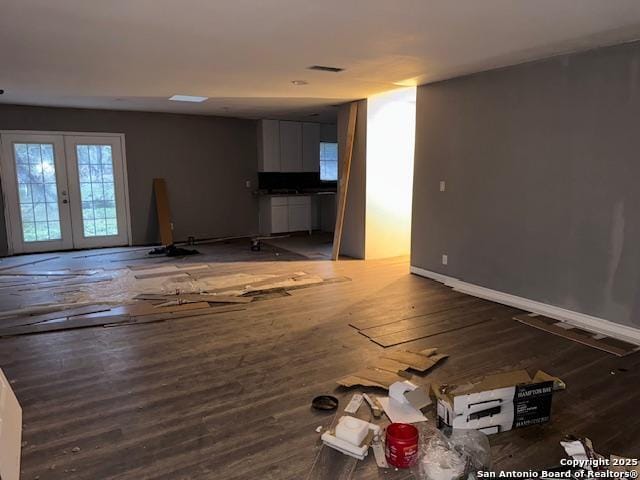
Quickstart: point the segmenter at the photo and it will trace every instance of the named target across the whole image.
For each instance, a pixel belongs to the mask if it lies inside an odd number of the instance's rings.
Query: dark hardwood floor
[[[213,247],[209,249],[225,272],[280,273],[299,271],[326,276],[347,276],[352,280],[296,290],[289,296],[250,303],[247,310],[147,324],[92,328],[0,339],[0,365],[10,380],[24,411],[23,479],[305,479],[320,447],[317,425],[330,426],[334,416],[311,411],[309,402],[317,394],[332,393],[347,401],[356,389],[337,388],[335,380],[354,371],[375,358],[383,349],[356,331],[348,323],[378,318],[400,319],[429,311],[431,302],[442,302],[443,295],[458,303],[461,316],[487,305],[483,300],[460,301],[460,295],[435,282],[409,274],[407,257],[377,261],[310,261],[298,255],[268,255],[252,258],[245,245]],[[483,374],[520,368],[534,372],[540,368],[564,379],[568,390],[554,394],[552,422],[490,436],[495,469],[548,468],[564,457],[559,442],[566,433],[591,437],[598,452],[634,457],[640,456],[640,354],[620,358],[540,331],[511,320],[517,309],[496,305],[490,321],[390,348],[437,348],[451,357],[420,381],[456,383],[471,380]],[[353,479],[412,478],[408,472],[378,470],[371,455],[357,465]],[[97,265],[99,257],[83,258],[84,266]]]

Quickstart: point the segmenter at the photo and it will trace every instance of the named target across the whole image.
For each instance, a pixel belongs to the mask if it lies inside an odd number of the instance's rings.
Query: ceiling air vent
[[[308,68],[311,70],[316,70],[328,72],[336,73],[340,72],[344,70],[343,68],[326,66],[314,65]]]

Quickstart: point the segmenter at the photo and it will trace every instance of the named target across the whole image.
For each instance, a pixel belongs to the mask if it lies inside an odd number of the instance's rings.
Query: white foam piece
[[[348,442],[353,445],[360,445],[369,432],[369,423],[363,420],[349,416],[343,416],[339,421],[335,429],[335,436],[340,439]]]

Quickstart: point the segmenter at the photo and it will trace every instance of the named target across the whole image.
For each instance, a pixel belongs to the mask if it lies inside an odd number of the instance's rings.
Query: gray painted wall
[[[412,239],[412,265],[482,286],[607,319],[625,325],[640,327],[640,126],[640,42],[564,56],[419,87],[418,91]],[[447,192],[439,193],[439,180],[447,180]],[[448,266],[440,264],[443,252],[448,254]]]
[[[250,234],[257,232],[257,203],[251,192],[257,185],[257,135],[255,122],[250,120],[191,115],[36,107],[0,105],[0,130],[37,130],[122,133],[126,135],[126,143],[133,244],[146,244],[158,241],[159,237],[152,188],[152,178],[164,177],[167,182],[174,225],[174,238],[178,241],[188,237],[205,238]],[[6,239],[5,224],[3,220],[0,224],[0,254],[6,254]],[[252,188],[245,188],[246,179],[252,182]],[[5,211],[0,199],[0,211]]]

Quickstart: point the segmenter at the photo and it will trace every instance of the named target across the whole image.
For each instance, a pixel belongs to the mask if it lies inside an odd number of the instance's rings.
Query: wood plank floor
[[[326,276],[348,276],[352,281],[295,290],[289,296],[250,303],[246,310],[149,324],[92,328],[0,339],[0,363],[24,409],[23,479],[305,479],[320,447],[316,426],[329,426],[335,418],[310,410],[310,401],[316,394],[331,393],[346,401],[355,389],[336,388],[335,380],[353,372],[377,358],[383,349],[348,324],[353,323],[385,331],[385,323],[447,309],[447,297],[462,315],[473,317],[474,308],[487,312],[487,302],[464,297],[435,282],[409,274],[407,257],[378,261],[312,261],[300,256],[263,252],[253,257],[244,244],[211,246],[206,261],[220,262],[220,271],[283,274],[299,271]],[[640,456],[640,355],[616,357],[512,321],[515,309],[497,305],[491,308],[491,320],[394,347],[417,349],[437,347],[451,356],[424,379],[457,384],[481,375],[515,368],[542,369],[561,377],[569,387],[554,396],[552,422],[490,437],[495,468],[540,468],[555,465],[564,454],[558,442],[566,433],[589,436],[600,453]],[[357,464],[353,479],[412,478],[408,472],[379,471],[371,457]],[[115,261],[113,256],[82,256],[75,254],[59,254],[58,266],[81,261],[84,269]],[[118,254],[136,258],[134,253]]]

